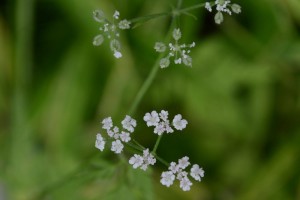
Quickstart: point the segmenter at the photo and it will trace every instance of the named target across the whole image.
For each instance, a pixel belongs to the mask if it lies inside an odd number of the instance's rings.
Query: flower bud
[[[241,6],[237,4],[232,4],[231,7],[232,11],[237,14],[241,13]]]
[[[218,12],[217,13],[214,18],[215,22],[215,23],[220,24],[222,23],[224,19],[223,15],[220,11]]]

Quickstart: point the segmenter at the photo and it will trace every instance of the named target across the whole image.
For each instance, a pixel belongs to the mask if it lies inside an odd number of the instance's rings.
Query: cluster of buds
[[[98,46],[100,45],[104,42],[104,38],[107,37],[110,41],[110,48],[116,58],[118,58],[122,57],[121,49],[121,45],[119,39],[120,35],[119,33],[119,29],[129,29],[130,27],[130,21],[126,20],[127,19],[122,20],[118,23],[114,22],[119,19],[120,12],[116,11],[113,15],[113,20],[111,23],[106,17],[105,19],[104,13],[100,10],[95,10],[93,13],[94,20],[100,23],[101,25],[99,29],[102,33],[96,36],[95,36],[93,41],[93,45]]]
[[[212,7],[215,6],[216,6],[217,13],[216,13],[214,18],[215,22],[215,23],[220,24],[224,21],[224,18],[222,12],[226,13],[230,15],[231,15],[233,11],[234,13],[238,14],[241,13],[241,6],[237,4],[231,4],[231,1],[229,0],[216,0],[214,3],[208,2],[205,3],[205,8],[210,12],[212,12]]]
[[[189,55],[190,51],[190,47],[191,48],[195,47],[195,41],[190,44],[180,44],[179,41],[182,35],[180,29],[174,29],[172,36],[175,41],[174,43],[170,43],[167,45],[161,42],[156,42],[154,48],[157,52],[162,53],[168,50],[169,48],[169,52],[166,57],[162,58],[160,61],[160,66],[161,68],[165,68],[169,66],[170,64],[170,58],[174,56],[174,63],[176,64],[180,64],[182,63],[187,66],[191,67],[192,65],[192,59]]]

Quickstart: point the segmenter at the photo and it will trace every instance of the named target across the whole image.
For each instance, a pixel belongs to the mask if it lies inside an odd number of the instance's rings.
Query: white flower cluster
[[[162,172],[160,181],[162,185],[169,187],[174,183],[175,179],[179,180],[180,188],[184,191],[189,191],[193,184],[190,179],[190,177],[200,182],[202,177],[204,177],[204,170],[200,168],[198,164],[195,164],[191,167],[189,172],[187,171],[187,167],[190,166],[189,157],[186,156],[178,160],[178,163],[172,161],[169,166],[167,171]],[[127,143],[131,140],[130,133],[134,132],[134,130],[137,124],[136,120],[127,115],[126,116],[121,123],[124,130],[120,131],[118,127],[113,125],[112,117],[103,118],[102,124],[102,128],[107,131],[107,134],[110,139],[108,140],[113,140],[111,144],[111,151],[117,154],[121,153],[123,151],[124,145],[123,143]],[[154,131],[157,135],[161,135],[166,132],[167,133],[172,133],[174,128],[177,130],[183,130],[188,123],[180,114],[175,115],[171,124],[168,118],[169,112],[161,109],[160,113],[153,111],[144,115],[144,120],[147,124],[148,127],[155,126]],[[145,171],[148,169],[149,165],[154,165],[156,162],[156,154],[150,152],[148,148],[143,148],[143,155],[135,154],[129,159],[129,164],[135,169],[139,168]],[[104,150],[106,141],[99,132],[96,137],[95,147],[101,151]]]
[[[104,37],[107,37],[110,41],[110,47],[116,58],[118,58],[122,57],[122,55],[120,51],[121,49],[121,45],[118,39],[120,37],[119,30],[120,29],[129,29],[130,27],[130,21],[126,20],[127,19],[121,20],[117,25],[114,20],[118,20],[120,15],[118,11],[116,11],[113,15],[113,21],[111,22],[105,18],[104,13],[100,10],[96,10],[93,12],[93,16],[95,20],[96,21],[100,23],[101,23],[101,27],[99,29],[102,33],[94,37],[93,44],[93,45],[98,46],[102,44],[104,40]]]
[[[135,169],[139,167],[143,170],[145,171],[148,167],[148,165],[154,165],[156,162],[156,160],[154,156],[150,153],[149,154],[149,149],[145,149],[144,151],[143,149],[143,156],[137,155],[139,154],[133,154],[135,155],[131,157],[129,161],[130,164],[134,166],[132,167]]]
[[[188,45],[186,44],[179,44],[179,42],[178,42],[181,37],[181,33],[180,29],[174,29],[173,33],[173,37],[175,41],[175,43],[169,43],[168,48],[169,46],[169,51],[168,55],[160,60],[160,66],[161,68],[165,68],[169,66],[170,64],[170,59],[171,57],[175,57],[174,59],[174,63],[176,64],[180,64],[182,63],[187,66],[192,66],[192,58],[187,54],[191,53],[189,49],[195,47],[195,42],[192,42],[194,43]],[[168,46],[161,42],[156,42],[154,48],[156,51],[161,53],[166,51]]]
[[[122,127],[127,131],[124,131],[124,130],[120,132],[119,128],[116,126],[113,127],[113,123],[111,117],[105,118],[102,122],[102,128],[106,130],[109,137],[114,140],[111,145],[111,151],[112,151],[117,154],[121,153],[124,147],[123,143],[127,143],[131,140],[130,133],[134,132],[134,128],[136,127],[136,120],[127,115],[126,116],[122,122]],[[97,148],[101,151],[103,151],[105,146],[105,141],[101,134],[99,132],[96,137],[96,141],[95,146]]]
[[[185,126],[188,124],[187,120],[183,119],[182,118],[181,114],[177,114],[173,119],[172,123],[170,126],[170,122],[168,118],[169,113],[166,111],[163,110],[159,113],[155,112],[157,111],[153,111],[150,113],[146,113],[143,119],[147,124],[148,127],[152,126],[156,127],[154,129],[154,133],[158,135],[162,135],[164,132],[169,133],[173,133],[174,131],[171,126],[171,125],[177,130],[182,130],[187,127]]]
[[[196,164],[193,165],[190,171],[190,173],[186,172],[185,169],[190,165],[189,158],[186,156],[178,160],[178,164],[174,162],[171,162],[169,167],[169,171],[162,172],[160,181],[162,185],[164,185],[168,187],[172,185],[173,184],[175,179],[179,180],[180,182],[180,188],[184,191],[189,191],[191,186],[192,186],[192,183],[188,177],[189,173],[190,175],[191,177],[200,182],[202,177],[204,177],[204,170],[201,168]]]
[[[210,12],[212,12],[212,7],[215,6],[216,6],[217,13],[216,14],[214,18],[215,19],[215,23],[219,24],[223,22],[224,18],[222,12],[227,13],[230,15],[231,15],[233,11],[234,13],[239,14],[241,11],[241,6],[237,4],[231,4],[231,1],[229,0],[215,0],[215,3],[206,2],[205,4],[205,8]],[[230,8],[227,7],[231,6],[230,7]],[[231,11],[230,9],[231,7]]]

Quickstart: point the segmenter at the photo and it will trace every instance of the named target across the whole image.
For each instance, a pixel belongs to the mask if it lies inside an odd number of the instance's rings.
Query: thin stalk
[[[151,71],[147,78],[143,84],[141,88],[138,92],[136,97],[131,106],[128,112],[129,115],[131,115],[136,111],[137,107],[141,101],[143,97],[149,88],[153,81],[156,75],[160,65],[159,66],[160,61],[163,56],[163,54],[161,54],[158,58],[153,66]]]
[[[152,152],[154,154],[156,154],[156,151],[158,147],[160,142],[163,135],[162,133],[159,137],[158,135],[158,137],[155,144],[153,149]]]
[[[202,4],[199,4],[189,7],[177,10],[178,13],[182,13],[197,9],[205,6],[205,3],[200,3]]]

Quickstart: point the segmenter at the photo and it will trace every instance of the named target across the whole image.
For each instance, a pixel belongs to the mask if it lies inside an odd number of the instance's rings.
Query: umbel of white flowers
[[[162,53],[168,50],[170,50],[169,51],[168,55],[160,60],[160,66],[161,68],[165,68],[169,66],[170,64],[170,58],[175,56],[174,60],[175,65],[176,64],[180,64],[182,63],[187,66],[191,67],[192,65],[192,59],[189,55],[190,51],[189,49],[195,47],[195,41],[190,44],[179,44],[179,42],[178,42],[181,37],[181,33],[180,29],[174,29],[172,36],[175,41],[174,43],[170,43],[167,45],[161,42],[156,42],[154,48],[157,52]]]
[[[109,39],[110,41],[110,48],[116,58],[120,58],[122,57],[120,40],[119,42],[118,38],[120,37],[119,30],[120,29],[129,29],[131,24],[130,21],[126,20],[127,19],[122,20],[118,23],[114,22],[119,19],[119,13],[117,10],[113,15],[113,21],[111,22],[107,19],[105,18],[104,13],[100,10],[95,10],[93,13],[93,17],[95,21],[99,22],[101,25],[99,29],[101,33],[100,35],[95,36],[93,41],[93,45],[97,46],[101,45],[104,41],[105,37]]]
[[[175,179],[179,180],[180,184],[180,188],[184,191],[189,191],[192,185],[189,175],[195,180],[200,182],[202,177],[204,177],[204,170],[200,168],[198,164],[194,164],[191,168],[189,173],[185,170],[190,164],[189,159],[190,158],[186,156],[178,160],[178,163],[172,161],[169,166],[167,171],[162,172],[160,181],[162,185],[169,187],[174,183]],[[106,131],[108,136],[108,140],[113,140],[111,144],[111,151],[117,154],[119,154],[123,151],[124,147],[123,143],[127,143],[131,140],[130,133],[133,133],[135,128],[137,124],[136,120],[127,115],[121,123],[124,130],[120,131],[118,127],[114,126],[111,117],[108,117],[102,120],[102,128]],[[148,127],[153,126],[155,127],[153,132],[158,135],[162,135],[164,132],[169,134],[174,132],[173,128],[177,130],[181,130],[185,129],[188,122],[182,118],[181,114],[175,115],[171,124],[168,118],[168,111],[163,110],[158,113],[157,111],[153,111],[145,114],[144,119]],[[129,164],[135,169],[139,168],[145,171],[147,170],[149,165],[154,165],[156,162],[156,155],[151,153],[148,148],[143,149],[143,155],[135,154],[129,159]],[[99,132],[96,137],[95,147],[101,151],[105,149],[106,140]]]
[[[233,11],[234,13],[238,14],[241,13],[241,6],[237,4],[231,4],[231,1],[229,0],[216,0],[215,3],[207,2],[205,4],[205,8],[210,12],[212,12],[212,7],[215,6],[216,6],[217,13],[216,13],[214,18],[215,22],[215,23],[220,24],[224,21],[224,18],[222,12],[227,13],[230,15],[231,15]],[[230,9],[231,7],[231,11]]]

